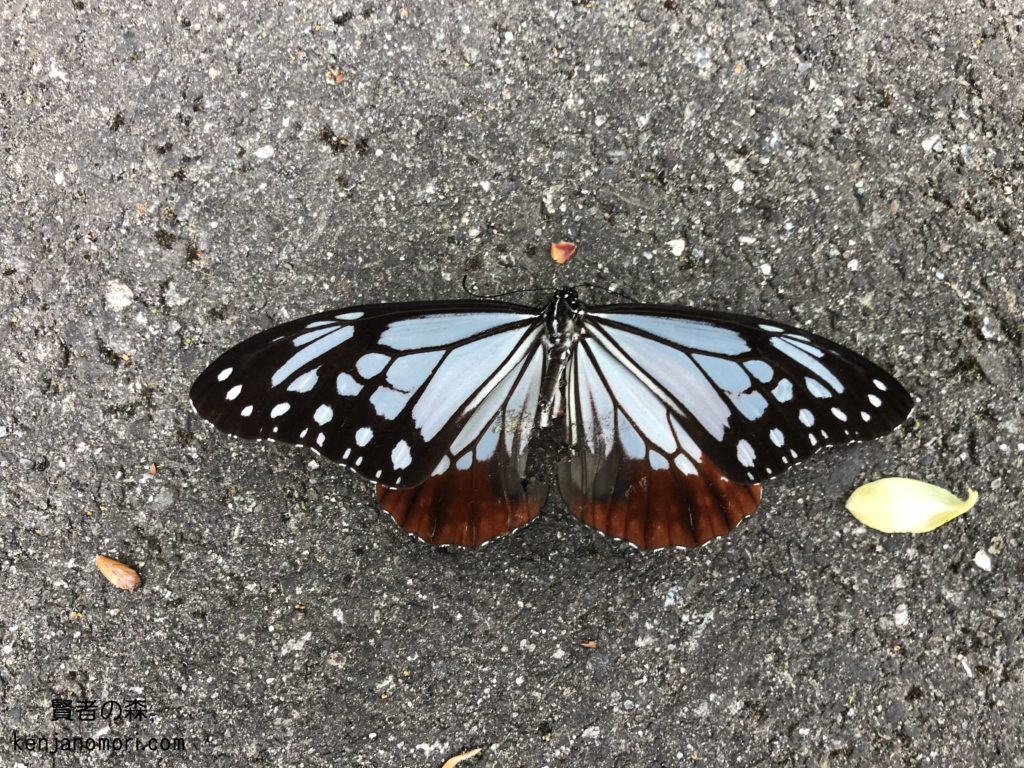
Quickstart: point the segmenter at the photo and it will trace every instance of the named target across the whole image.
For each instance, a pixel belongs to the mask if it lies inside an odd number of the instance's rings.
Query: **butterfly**
[[[571,455],[558,465],[558,490],[574,515],[601,532],[643,548],[691,547],[728,533],[759,505],[762,484],[824,447],[880,437],[897,427],[912,410],[912,398],[896,379],[859,354],[816,335],[774,321],[669,305],[625,304],[586,306],[574,289],[560,289],[543,310],[490,299],[365,305],[333,310],[291,321],[249,338],[221,355],[196,380],[189,395],[196,413],[227,434],[305,446],[374,482],[379,503],[403,529],[434,545],[477,546],[528,523],[540,513],[548,487],[524,480],[528,447],[534,431],[562,417]]]

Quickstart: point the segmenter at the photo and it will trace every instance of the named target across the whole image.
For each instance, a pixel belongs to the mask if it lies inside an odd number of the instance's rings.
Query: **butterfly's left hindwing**
[[[393,488],[422,484],[446,457],[446,453],[467,424],[484,418],[490,392],[537,355],[542,325],[530,309],[495,301],[361,306],[332,311],[286,323],[244,341],[221,356],[200,375],[189,394],[197,413],[225,432],[247,438],[269,439],[307,446],[373,480]]]

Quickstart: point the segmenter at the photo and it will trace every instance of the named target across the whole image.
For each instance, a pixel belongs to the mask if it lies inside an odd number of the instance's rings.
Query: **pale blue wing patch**
[[[509,361],[517,347],[525,355],[524,329],[518,328],[497,333],[457,347],[448,353],[422,391],[412,410],[413,421],[425,440],[430,440],[459,413],[464,405],[471,407],[488,394],[489,388],[483,385],[496,386],[501,380],[496,374],[495,361]],[[504,373],[500,369],[497,373],[503,377]]]
[[[579,451],[599,457],[608,457],[616,446],[626,460],[646,460],[655,468],[668,469],[670,456],[678,469],[687,474],[696,474],[695,464],[701,455],[698,446],[679,421],[669,410],[664,399],[647,385],[636,373],[600,344],[592,341],[583,341],[569,369],[568,385],[571,393],[568,399],[567,428],[571,441],[576,440]]]
[[[386,375],[386,382],[399,391],[410,392],[416,390],[432,375],[444,354],[443,350],[404,355],[394,360],[388,369]]]
[[[404,392],[385,386],[379,386],[370,396],[369,400],[375,411],[380,417],[390,421],[395,419],[408,403],[415,392]]]
[[[708,378],[688,355],[649,338],[618,329],[603,327],[594,331],[601,348],[620,349],[616,357],[627,356],[635,370],[640,371],[648,386],[667,394],[678,410],[685,410],[697,420],[707,433],[715,439],[722,439],[732,417],[729,405],[716,391]]]
[[[391,360],[390,356],[378,353],[369,353],[360,357],[356,363],[356,369],[362,379],[367,380],[372,378],[382,371],[388,364]]]
[[[336,390],[339,395],[345,397],[352,397],[357,395],[363,390],[363,385],[347,372],[341,372],[336,378]]]
[[[291,392],[304,393],[311,391],[316,386],[318,379],[319,365],[318,367],[305,372],[296,378],[288,385],[287,390]]]
[[[818,358],[824,354],[817,350],[817,356],[808,353],[809,346],[800,342],[781,337],[774,337],[770,339],[770,344],[780,352],[808,370],[820,379],[824,380],[836,393],[843,393],[846,389],[838,379]]]
[[[522,357],[471,411],[469,417],[449,447],[449,454],[456,457],[475,443],[475,454],[478,461],[492,458],[500,439],[504,436],[504,449],[508,456],[515,458],[525,452],[536,418],[544,359],[542,347],[538,347],[530,357]]]
[[[661,317],[642,314],[614,314],[592,313],[593,317],[633,327],[641,331],[667,340],[690,349],[724,355],[740,355],[750,351],[749,345],[740,333],[732,329],[697,320]]]
[[[287,359],[284,364],[275,371],[271,379],[271,386],[276,387],[309,362],[329,352],[352,337],[354,333],[354,327],[350,325],[336,329],[309,343]]]
[[[452,345],[481,334],[486,334],[504,326],[534,319],[531,315],[520,315],[509,313],[460,313],[458,314],[439,314],[405,320],[396,321],[388,325],[380,337],[379,344],[398,351],[404,351]]]

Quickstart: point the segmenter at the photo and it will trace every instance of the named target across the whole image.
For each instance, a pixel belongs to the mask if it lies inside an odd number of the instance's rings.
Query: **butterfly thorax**
[[[561,384],[566,366],[583,331],[583,320],[586,310],[575,289],[558,289],[553,300],[542,312],[545,332],[543,338],[546,355],[545,373],[542,383],[540,397],[541,412],[540,419],[541,427],[546,426],[562,412]]]

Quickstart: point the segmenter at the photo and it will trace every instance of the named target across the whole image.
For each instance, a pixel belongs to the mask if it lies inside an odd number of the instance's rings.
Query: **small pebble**
[[[987,572],[991,572],[993,567],[991,556],[984,549],[978,550],[974,556],[973,561],[978,568]]]

